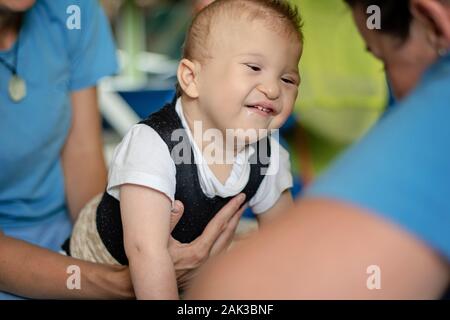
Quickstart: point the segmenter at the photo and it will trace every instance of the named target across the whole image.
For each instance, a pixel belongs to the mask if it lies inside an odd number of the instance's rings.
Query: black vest
[[[171,104],[167,104],[160,110],[152,114],[140,123],[150,126],[156,131],[167,145],[175,164],[176,170],[176,188],[175,199],[182,201],[184,205],[184,213],[172,233],[173,237],[183,243],[189,243],[198,237],[203,231],[209,222],[215,215],[232,197],[223,198],[219,197],[208,198],[202,191],[192,149],[185,131],[175,109],[175,101]],[[96,220],[98,232],[104,244],[113,257],[120,263],[125,265],[129,263],[124,250],[123,233],[119,201],[105,192],[97,210]],[[250,200],[254,196],[264,177],[261,171],[269,166],[270,154],[270,147],[269,138],[264,138],[256,143],[256,151],[250,158],[251,167],[249,180],[242,192],[246,194],[246,199]],[[184,144],[184,151],[188,150],[190,154],[184,156],[183,151],[176,154],[187,157],[189,163],[179,163],[172,153],[175,145],[179,151],[180,141]],[[183,134],[181,139],[171,139],[173,131],[180,129]]]

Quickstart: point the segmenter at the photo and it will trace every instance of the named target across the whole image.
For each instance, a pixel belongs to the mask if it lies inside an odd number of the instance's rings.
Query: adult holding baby
[[[0,230],[0,299],[12,299],[20,297],[43,298],[134,298],[128,268],[90,263],[78,260],[56,253],[71,231],[72,223],[85,203],[106,188],[106,170],[102,153],[101,129],[96,92],[96,83],[101,77],[113,74],[117,71],[114,45],[107,21],[97,1],[90,0],[76,1],[80,24],[68,24],[68,12],[73,1],[29,0],[0,0]],[[233,217],[240,214],[239,208],[243,200],[236,197],[225,206],[200,237],[188,244],[183,245],[172,239],[170,249],[179,283],[187,280],[208,255],[220,252],[229,242],[238,222]],[[66,285],[68,276],[67,267],[74,264],[80,268],[81,290],[69,290]],[[183,207],[178,202],[171,223],[173,228],[183,213]]]
[[[449,201],[450,161],[449,137],[450,99],[450,0],[345,0],[351,7],[358,28],[371,52],[383,62],[398,103],[365,137],[347,152],[317,181],[306,191],[306,195],[285,215],[225,256],[219,259],[203,272],[188,294],[187,298],[231,299],[429,299],[441,297],[449,283],[450,249],[450,206]],[[377,4],[381,14],[381,30],[367,28],[367,8]],[[379,278],[381,286],[369,281],[372,275]]]

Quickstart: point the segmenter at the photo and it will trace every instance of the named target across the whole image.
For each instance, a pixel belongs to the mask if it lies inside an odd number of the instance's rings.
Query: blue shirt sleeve
[[[430,247],[450,261],[450,127],[450,55],[431,67],[418,88],[375,126],[368,135],[350,149],[306,191],[306,196],[323,197],[341,200],[365,208],[398,225],[426,243]]]
[[[75,1],[76,5],[80,7],[80,19],[81,17],[80,29],[67,29],[66,33],[69,41],[69,55],[71,76],[69,83],[69,89],[73,91],[92,86],[102,77],[116,73],[118,68],[116,56],[116,50],[108,21],[97,0],[88,0],[86,1]]]

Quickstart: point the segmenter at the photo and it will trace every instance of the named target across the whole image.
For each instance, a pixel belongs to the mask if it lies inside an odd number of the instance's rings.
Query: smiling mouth
[[[272,115],[274,113],[273,109],[265,107],[258,105],[246,105],[246,107],[251,109],[255,109],[255,111],[260,111],[257,113],[268,115]]]

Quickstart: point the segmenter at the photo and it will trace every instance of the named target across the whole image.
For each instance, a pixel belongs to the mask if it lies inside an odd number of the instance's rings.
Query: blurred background
[[[332,162],[334,158],[352,143],[360,138],[390,107],[392,101],[382,65],[368,53],[352,21],[351,13],[341,0],[290,0],[299,7],[303,19],[305,40],[303,56],[300,65],[302,81],[294,112],[281,131],[282,143],[290,151],[295,184],[293,191],[294,197]],[[109,161],[116,145],[132,125],[173,99],[177,65],[181,53],[184,36],[193,14],[213,0],[100,0],[110,21],[116,42],[121,69],[120,75],[102,80],[100,87],[100,101],[104,124],[105,155]]]

